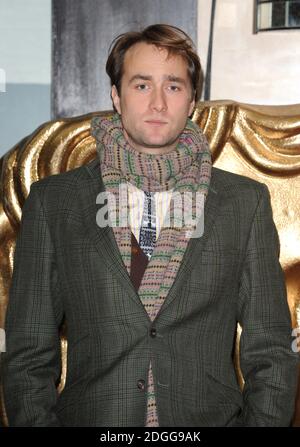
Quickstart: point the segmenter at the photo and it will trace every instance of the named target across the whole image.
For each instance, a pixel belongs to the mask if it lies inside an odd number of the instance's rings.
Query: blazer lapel
[[[108,225],[102,228],[97,225],[96,216],[103,205],[96,203],[97,195],[105,190],[100,171],[98,158],[84,166],[89,174],[85,184],[80,186],[79,193],[81,200],[81,207],[87,233],[91,238],[94,246],[98,252],[101,258],[106,264],[108,268],[121,284],[123,289],[126,290],[131,298],[142,307],[147,316],[146,312],[128,274],[126,267],[123,261],[116,241],[114,236],[113,229]]]
[[[156,317],[157,318],[169,305],[176,297],[180,288],[197,262],[197,258],[199,251],[195,249],[203,248],[209,236],[220,207],[220,193],[215,189],[211,185],[204,208],[204,234],[200,237],[191,238],[189,241],[176,277],[174,282],[170,289],[168,294]]]

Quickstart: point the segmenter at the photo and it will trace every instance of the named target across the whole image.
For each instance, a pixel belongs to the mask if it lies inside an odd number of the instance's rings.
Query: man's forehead
[[[164,66],[176,67],[180,71],[187,70],[187,62],[180,54],[170,54],[166,48],[158,47],[153,44],[148,44],[144,42],[140,42],[135,44],[126,51],[124,59],[123,69],[123,73],[128,72],[136,71],[150,76],[152,73],[154,68]],[[166,75],[170,75],[172,73],[166,73]]]

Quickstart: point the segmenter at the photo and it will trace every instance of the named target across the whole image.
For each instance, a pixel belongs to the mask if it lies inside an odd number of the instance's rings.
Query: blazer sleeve
[[[10,426],[57,426],[61,425],[54,410],[57,400],[57,391],[56,386],[59,380],[61,371],[61,361],[60,340],[58,328],[62,320],[63,313],[59,295],[59,283],[55,260],[55,253],[43,207],[40,197],[41,189],[36,181],[31,187],[30,193],[23,207],[21,226],[17,239],[14,257],[13,273],[5,324],[6,340],[6,351],[2,357],[3,388],[5,405]]]
[[[297,371],[299,356],[292,350],[292,331],[289,307],[288,308],[285,283],[283,272],[279,262],[279,237],[273,219],[268,188],[262,184],[262,189],[248,238],[247,249],[241,274],[238,319],[242,327],[242,332],[240,342],[240,364],[245,383],[243,391],[244,406],[240,421],[242,426],[264,426],[269,427],[290,426],[294,410],[297,384]]]

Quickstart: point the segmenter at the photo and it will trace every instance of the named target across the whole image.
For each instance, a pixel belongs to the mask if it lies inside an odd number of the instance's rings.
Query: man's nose
[[[162,89],[156,88],[158,89],[154,89],[152,93],[150,105],[151,109],[156,111],[161,112],[167,110],[167,103],[164,91]]]

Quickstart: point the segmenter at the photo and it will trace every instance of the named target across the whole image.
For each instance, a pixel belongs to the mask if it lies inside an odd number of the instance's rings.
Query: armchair
[[[270,191],[275,222],[278,230],[281,244],[280,260],[285,273],[289,304],[293,328],[300,328],[300,127],[300,105],[278,106],[260,106],[244,104],[228,101],[213,101],[199,103],[192,118],[201,126],[210,143],[214,165],[219,168],[250,177],[266,184]],[[87,163],[96,157],[96,147],[94,139],[90,134],[90,118],[99,112],[89,114],[73,118],[51,121],[42,125],[29,136],[17,144],[0,159],[0,252],[0,328],[4,328],[4,322],[12,273],[15,242],[19,227],[23,204],[29,192],[31,183],[47,176],[67,171]],[[64,388],[67,364],[66,360],[67,344],[64,327],[61,330],[62,358],[63,369],[58,391]],[[235,359],[237,374],[242,388],[243,378],[238,363],[239,337],[242,328],[238,327],[238,334],[235,353]],[[299,389],[293,425],[300,426],[300,389]],[[0,416],[3,424],[7,425],[3,400],[1,400]],[[111,112],[100,112],[104,114]]]

